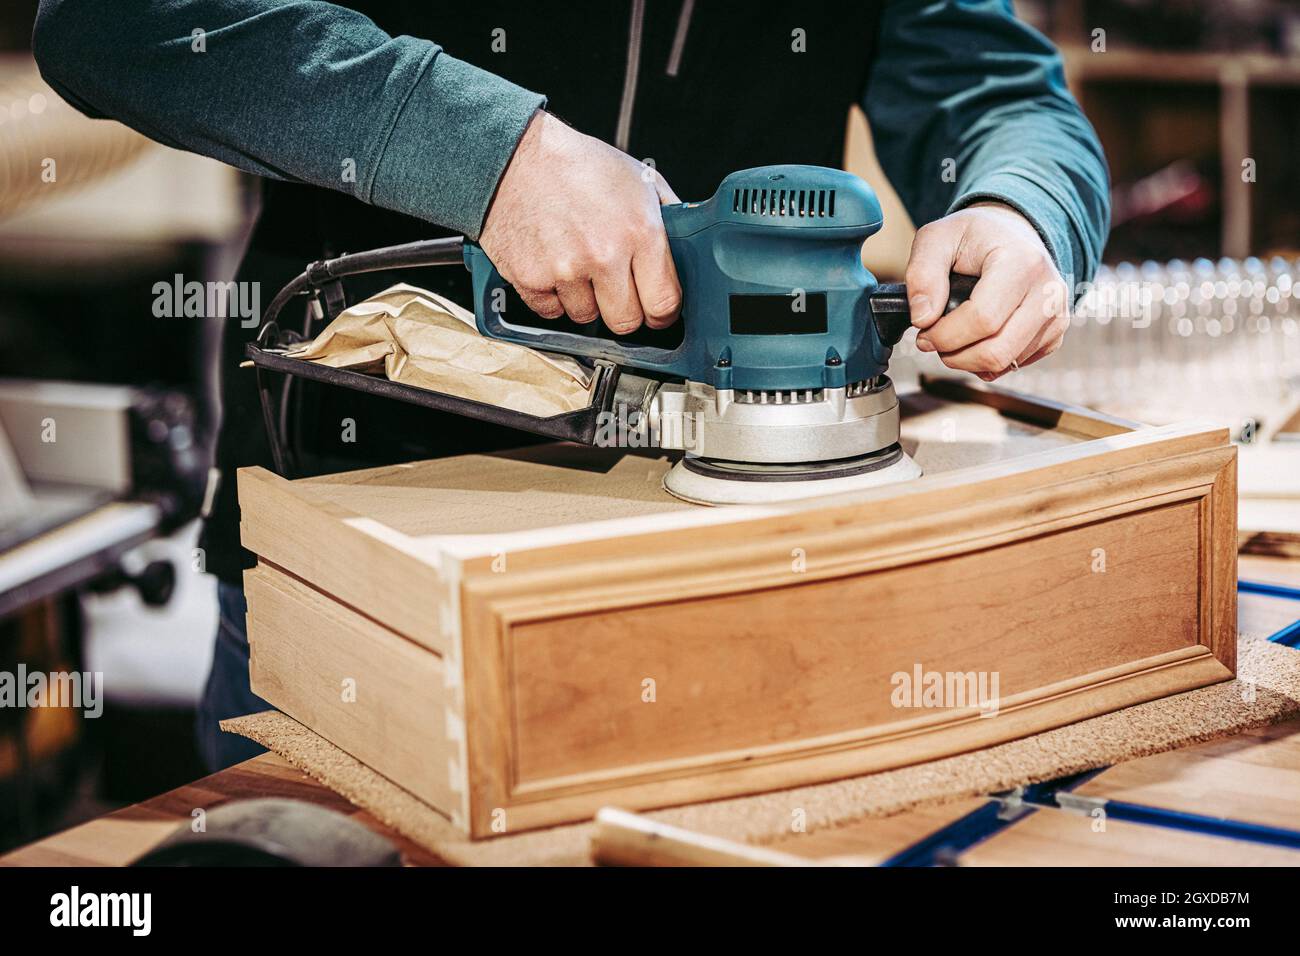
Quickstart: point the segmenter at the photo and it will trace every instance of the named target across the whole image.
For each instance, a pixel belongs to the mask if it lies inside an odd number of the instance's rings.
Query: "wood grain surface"
[[[919,481],[842,495],[756,507],[702,509],[673,500],[658,486],[668,459],[624,450],[551,445],[503,455],[447,459],[291,482],[257,468],[241,471],[244,541],[263,561],[251,585],[249,628],[259,693],[282,710],[485,837],[503,807],[517,829],[588,818],[607,800],[634,808],[670,805],[845,777],[977,748],[1230,677],[1235,664],[1235,454],[1225,430],[1186,424],[1149,428],[995,389],[937,382],[905,399],[904,443],[928,471]],[[959,699],[901,707],[894,692],[897,676],[918,671],[986,680],[997,714]],[[338,705],[339,667],[381,693]],[[437,661],[441,680],[420,679],[419,653]]]
[[[449,741],[444,661],[440,657],[273,568],[260,566],[244,574],[249,617],[258,621],[258,638],[250,644],[250,674],[252,691],[339,747],[360,758],[390,779],[399,780],[416,796],[449,815],[462,812],[463,778],[451,774],[457,758]]]

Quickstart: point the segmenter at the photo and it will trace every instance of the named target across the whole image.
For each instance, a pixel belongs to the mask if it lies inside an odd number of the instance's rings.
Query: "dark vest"
[[[706,199],[726,174],[739,168],[777,163],[803,163],[836,167],[842,164],[846,118],[850,105],[861,100],[876,37],[879,6],[871,3],[761,2],[734,3],[694,0],[674,76],[668,70],[685,0],[645,0],[639,60],[627,152],[639,159],[651,159],[684,201]],[[422,0],[350,3],[389,33],[431,38],[452,55],[548,97],[548,109],[580,131],[615,143],[629,52],[633,0],[477,0],[459,5]],[[273,184],[267,191],[266,217],[317,220],[321,239],[337,253],[439,233],[429,225],[366,207],[338,192]],[[806,52],[794,52],[797,29]],[[494,40],[505,45],[505,52],[493,52]],[[302,248],[298,236],[288,246]]]

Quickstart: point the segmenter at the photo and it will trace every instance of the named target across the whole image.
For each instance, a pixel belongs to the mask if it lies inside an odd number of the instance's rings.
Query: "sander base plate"
[[[869,455],[837,461],[789,465],[766,465],[713,461],[688,456],[677,462],[665,476],[663,485],[669,493],[685,501],[703,505],[758,504],[812,497],[864,489],[921,477],[922,469],[896,444]]]

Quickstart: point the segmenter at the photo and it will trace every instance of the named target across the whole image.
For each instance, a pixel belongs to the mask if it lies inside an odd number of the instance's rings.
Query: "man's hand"
[[[530,309],[548,319],[567,313],[575,322],[588,323],[600,316],[615,333],[628,334],[643,323],[655,329],[670,325],[678,316],[682,297],[658,205],[679,200],[658,172],[596,139],[579,133],[545,112],[538,112],[529,124],[499,184],[479,241],[505,280],[514,286]]]
[[[1014,209],[998,203],[980,203],[922,227],[915,237],[906,274],[912,324],[918,328],[917,345],[920,350],[937,352],[946,366],[975,373],[990,382],[1012,369],[1033,363],[1058,349],[1069,324],[1069,296],[1061,277],[1035,228]],[[947,315],[941,314],[948,297],[948,276],[951,271],[980,277],[969,300]]]

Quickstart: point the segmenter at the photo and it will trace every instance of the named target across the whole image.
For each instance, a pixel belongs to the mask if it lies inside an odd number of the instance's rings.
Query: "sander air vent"
[[[835,214],[835,189],[787,189],[765,188],[740,188],[733,190],[733,212],[757,216],[770,216],[804,218],[832,218]]]

